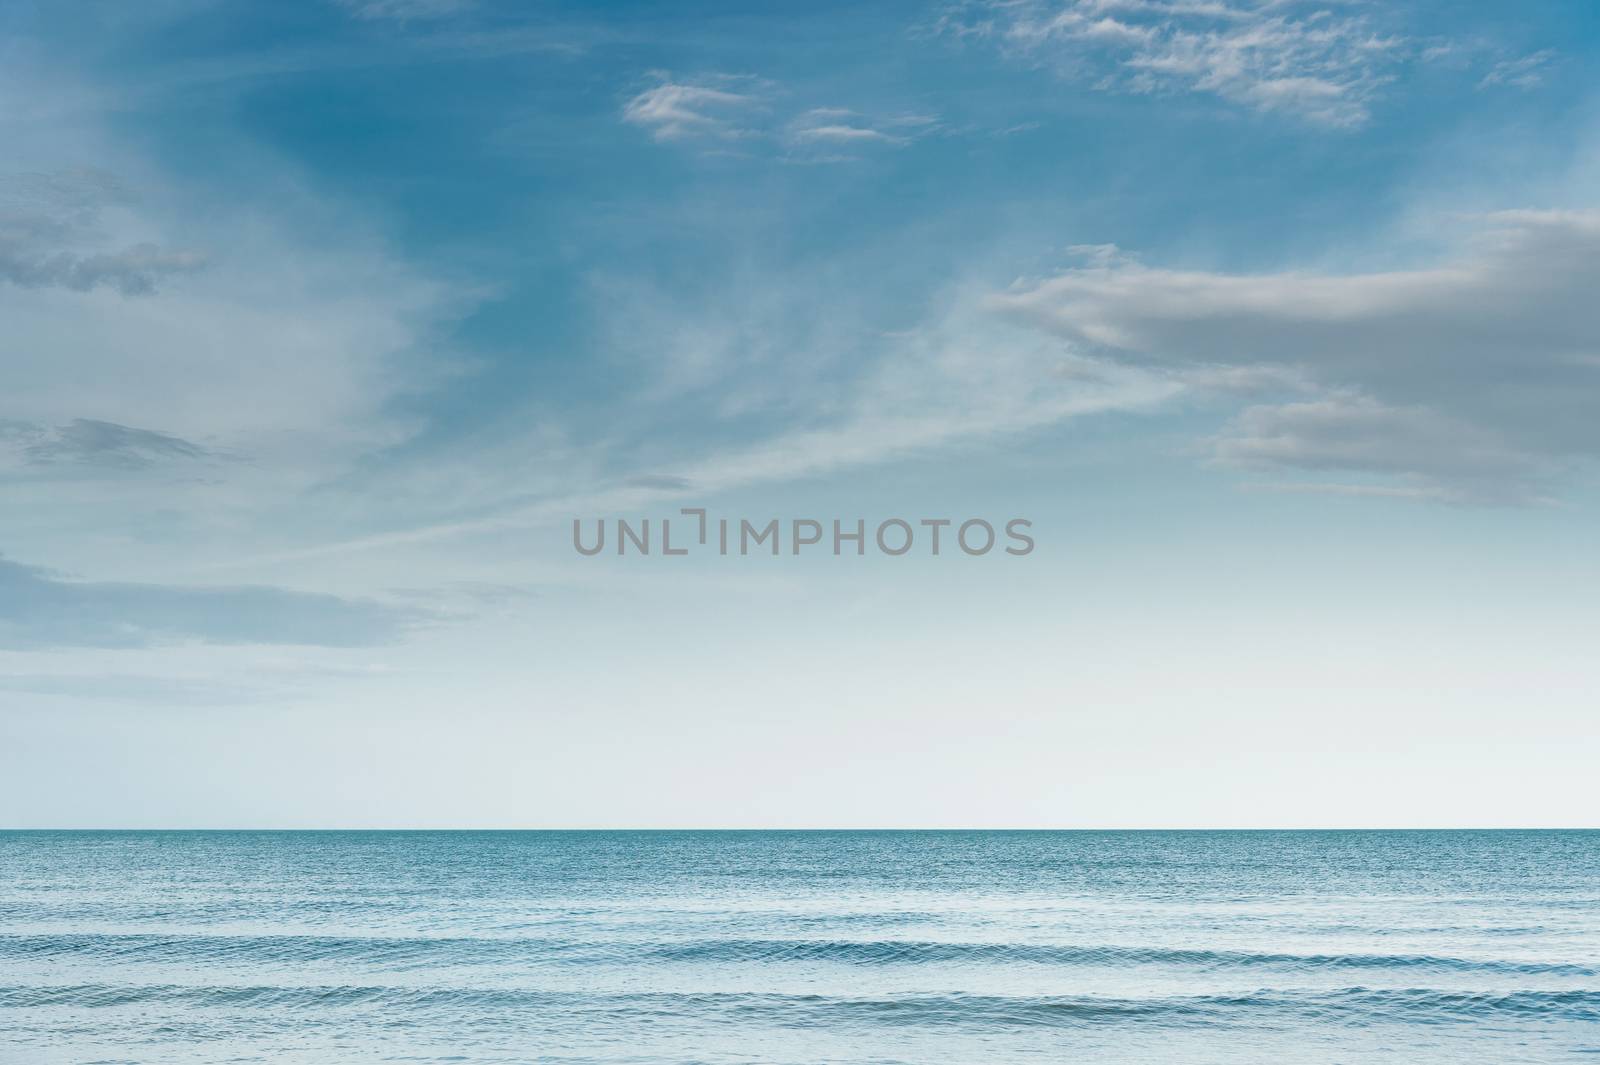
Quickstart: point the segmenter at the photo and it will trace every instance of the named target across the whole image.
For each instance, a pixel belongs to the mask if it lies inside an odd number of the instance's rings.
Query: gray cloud
[[[90,419],[77,419],[65,425],[51,429],[20,422],[0,424],[0,442],[19,444],[22,459],[31,466],[64,463],[122,469],[142,469],[163,461],[204,459],[214,456],[208,449],[172,435]]]
[[[430,615],[373,601],[267,587],[203,587],[71,580],[49,570],[0,559],[0,648],[12,650],[50,648],[134,648],[176,643],[299,645],[333,647],[363,647],[395,642],[412,626]]]
[[[1250,407],[1214,442],[1218,459],[1244,466],[1356,471],[1412,477],[1451,497],[1500,500],[1538,498],[1544,481],[1574,462],[1600,456],[1600,321],[1593,295],[1600,268],[1600,212],[1514,212],[1494,215],[1453,260],[1432,268],[1341,276],[1294,273],[1249,276],[1155,269],[1115,256],[1043,281],[1019,286],[993,301],[1005,313],[1068,340],[1085,353],[1189,376],[1225,370],[1275,371],[1314,396]]]
[[[1223,463],[1249,469],[1296,468],[1311,471],[1360,472],[1398,476],[1410,483],[1411,497],[1458,501],[1525,503],[1541,498],[1535,490],[1547,473],[1539,457],[1522,452],[1493,431],[1452,419],[1424,407],[1390,407],[1356,395],[1246,408],[1213,443],[1215,456]]]
[[[166,249],[145,240],[113,248],[92,248],[108,241],[101,229],[102,211],[126,199],[115,179],[98,171],[71,171],[58,173],[13,175],[0,181],[0,279],[24,288],[61,288],[82,292],[108,287],[128,296],[149,295],[167,277],[198,269],[206,257],[197,251]]]
[[[126,296],[146,295],[154,292],[159,281],[174,274],[194,270],[205,261],[199,252],[164,250],[152,244],[142,243],[115,251],[83,255],[28,247],[9,234],[0,232],[0,277],[22,287],[59,287],[82,292],[99,287],[114,288]]]

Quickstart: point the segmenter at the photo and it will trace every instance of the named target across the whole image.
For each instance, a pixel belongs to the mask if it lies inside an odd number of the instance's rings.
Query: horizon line
[[[366,833],[376,834],[473,833],[634,833],[769,833],[812,834],[867,833],[1070,833],[1091,834],[1116,833],[1286,833],[1331,832],[1335,833],[1558,832],[1600,832],[1600,826],[1544,826],[1319,826],[1275,827],[1228,826],[1218,827],[748,827],[390,827],[359,826],[287,827],[246,827],[62,826],[0,827],[0,834],[15,833]]]

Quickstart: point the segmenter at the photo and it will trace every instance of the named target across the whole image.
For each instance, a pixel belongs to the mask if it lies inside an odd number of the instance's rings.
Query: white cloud
[[[770,148],[783,147],[789,160],[808,162],[836,162],[856,159],[855,151],[904,146],[938,128],[935,117],[918,114],[871,116],[845,107],[817,107],[804,110],[785,120],[774,100],[781,95],[772,84],[751,77],[720,74],[689,83],[667,79],[627,100],[621,113],[624,121],[648,130],[655,141],[704,144],[731,141],[764,142]]]
[[[867,150],[903,147],[934,131],[938,125],[936,118],[927,115],[870,116],[845,108],[814,108],[799,115],[789,123],[782,134],[793,160],[807,162],[848,162],[862,157],[859,153]]]
[[[1159,269],[1113,258],[1018,287],[995,298],[996,307],[1100,358],[1190,374],[1263,369],[1285,374],[1289,391],[1318,390],[1316,397],[1248,408],[1214,443],[1219,460],[1254,467],[1361,471],[1410,477],[1455,497],[1488,500],[1528,499],[1542,494],[1541,484],[1573,462],[1600,457],[1600,324],[1592,298],[1600,272],[1600,212],[1522,211],[1489,216],[1448,262],[1427,268],[1347,275],[1292,273],[1245,275]]]
[[[1524,89],[1532,89],[1541,85],[1556,53],[1552,50],[1544,50],[1524,56],[1502,60],[1494,64],[1480,82],[1480,88],[1503,86]]]
[[[1049,66],[1101,90],[1137,93],[1194,92],[1209,94],[1255,111],[1280,113],[1328,127],[1355,127],[1368,121],[1370,103],[1406,50],[1403,39],[1376,31],[1365,18],[1324,4],[1285,0],[1204,0],[1200,2],[1149,0],[988,0],[957,6],[941,21],[941,29],[957,36],[988,41],[1024,60]]]
[[[702,83],[666,81],[631,98],[623,108],[623,121],[646,128],[657,142],[700,138],[733,139],[752,135],[756,131],[748,124],[765,108],[762,96],[748,88],[750,80],[721,76]],[[735,91],[736,84],[745,91]]]
[[[871,128],[840,123],[801,126],[792,131],[791,136],[797,141],[823,141],[847,144],[855,144],[865,142],[904,143],[902,139]]]

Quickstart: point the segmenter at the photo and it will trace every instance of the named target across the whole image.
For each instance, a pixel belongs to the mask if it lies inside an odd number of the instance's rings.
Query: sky
[[[11,1],[0,10],[0,819],[9,827],[1595,827],[1599,759],[1600,137],[1600,8],[1587,0],[1481,3],[1266,0],[963,0],[953,3],[512,3],[493,0]],[[653,527],[652,551],[617,553],[618,520]],[[739,530],[776,519],[780,549],[738,550]],[[971,520],[996,529],[994,549],[969,555],[954,537]],[[574,549],[574,523],[610,538],[593,557]],[[795,546],[796,521],[816,521],[821,544]]]

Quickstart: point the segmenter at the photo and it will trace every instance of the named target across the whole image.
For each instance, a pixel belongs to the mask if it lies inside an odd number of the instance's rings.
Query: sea
[[[0,832],[0,1062],[33,1065],[244,1063],[973,1063],[1425,1063],[1600,1062],[1600,831],[1050,832]]]

